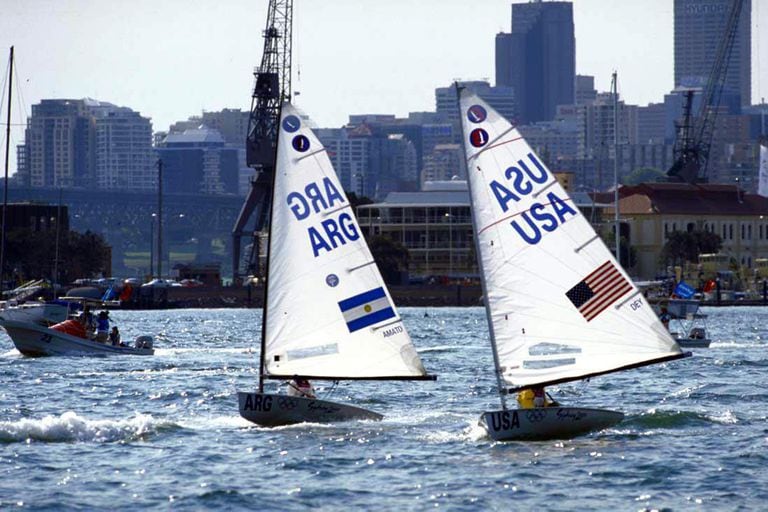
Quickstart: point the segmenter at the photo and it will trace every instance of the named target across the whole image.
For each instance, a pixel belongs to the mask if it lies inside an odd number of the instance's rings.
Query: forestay
[[[282,107],[272,210],[266,334],[265,373],[266,377],[289,377],[296,375],[318,378],[418,378],[426,374],[368,248],[349,202],[336,176],[324,147],[309,128],[306,121],[292,105],[284,103]]]
[[[460,106],[472,207],[492,337],[504,383],[513,390],[538,384],[562,382],[679,357],[680,349],[658,319],[650,306],[544,163],[532,150],[517,130],[478,97],[463,88],[460,93]]]

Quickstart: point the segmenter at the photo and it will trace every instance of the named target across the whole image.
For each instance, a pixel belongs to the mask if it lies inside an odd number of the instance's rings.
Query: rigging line
[[[17,103],[22,107],[19,110],[19,116],[23,115],[22,120],[29,117],[29,113],[26,104],[24,100],[22,88],[20,83],[20,79],[21,75],[18,71],[18,59],[15,55],[14,60],[14,76],[16,83],[16,87]],[[21,126],[26,126],[26,123],[22,123]]]

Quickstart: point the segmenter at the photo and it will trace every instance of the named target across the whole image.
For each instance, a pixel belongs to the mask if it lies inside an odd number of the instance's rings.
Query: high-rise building
[[[17,180],[22,185],[34,187],[46,187],[151,190],[156,186],[156,174],[152,157],[152,122],[131,109],[87,98],[78,100],[70,99],[47,99],[32,107],[32,115],[28,118],[24,144],[19,147],[18,173]]]
[[[522,124],[553,119],[558,105],[574,104],[575,75],[575,41],[572,3],[559,1],[547,2],[536,1],[529,3],[512,3],[512,18],[511,33],[499,33],[496,37],[496,86],[512,86],[516,98],[518,122]]]
[[[163,161],[163,189],[171,193],[210,194],[215,195],[238,193],[238,172],[239,166],[237,149],[226,147],[224,139],[218,131],[202,126],[196,129],[188,129],[181,133],[175,132],[169,133],[161,147],[156,148],[158,156]]]
[[[95,120],[86,107],[84,100],[64,99],[44,99],[38,104],[32,106],[32,115],[28,118],[24,144],[20,151],[24,153],[24,158],[19,161],[18,175],[17,179],[22,185],[34,187],[94,187],[95,175]]]
[[[95,120],[95,187],[102,189],[127,189],[149,191],[155,190],[157,185],[157,172],[152,152],[152,122],[131,109],[110,104],[85,100]]]
[[[704,86],[709,77],[718,47],[723,39],[725,29],[729,16],[732,0],[675,0],[674,7],[674,74],[675,86]],[[724,84],[724,92],[739,95],[741,105],[749,105],[751,101],[751,0],[744,0]]]

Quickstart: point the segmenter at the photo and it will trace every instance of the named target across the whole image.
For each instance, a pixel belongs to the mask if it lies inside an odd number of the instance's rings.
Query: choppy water
[[[0,337],[0,509],[173,509],[346,510],[350,509],[415,510],[438,507],[454,510],[566,510],[585,509],[764,510],[768,501],[768,395],[768,308],[705,308],[713,341],[711,349],[694,350],[695,357],[549,389],[563,403],[623,409],[628,418],[614,429],[568,441],[525,443],[492,443],[475,424],[482,410],[498,408],[483,309],[447,309],[404,309],[402,313],[429,371],[440,375],[438,382],[360,382],[343,384],[333,396],[386,414],[385,421],[261,429],[239,418],[235,391],[252,389],[257,379],[255,341],[259,333],[259,310],[113,311],[122,333],[154,332],[158,354],[150,358],[21,358],[4,333]]]

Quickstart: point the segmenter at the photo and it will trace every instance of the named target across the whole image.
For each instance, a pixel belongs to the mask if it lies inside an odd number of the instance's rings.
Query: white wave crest
[[[146,414],[136,414],[133,418],[113,420],[94,420],[83,417],[72,411],[68,411],[58,416],[51,415],[38,419],[30,418],[13,421],[0,422],[0,441],[10,442],[19,441],[68,442],[110,442],[134,440],[155,432],[163,423]]]

